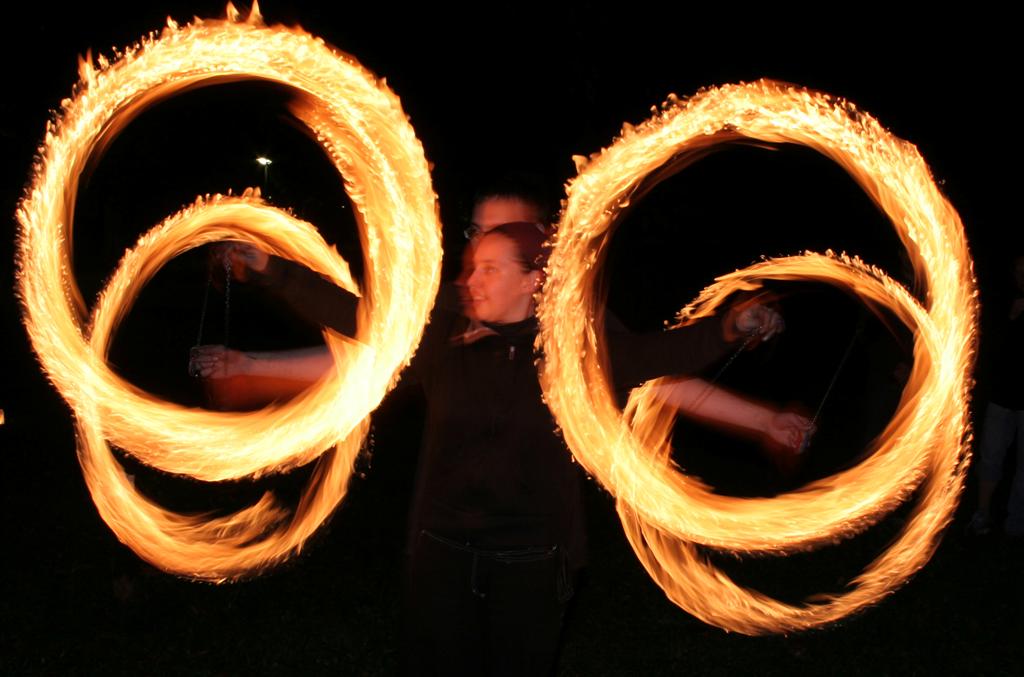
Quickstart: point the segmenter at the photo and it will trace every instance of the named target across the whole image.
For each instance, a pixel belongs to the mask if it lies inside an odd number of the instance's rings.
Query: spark
[[[171,573],[214,581],[234,579],[276,564],[297,551],[342,499],[372,411],[395,382],[420,340],[439,282],[441,248],[437,207],[424,152],[395,95],[358,63],[298,28],[265,27],[256,6],[246,18],[229,5],[226,20],[197,20],[181,28],[171,20],[159,35],[151,35],[113,60],[81,61],[79,85],[48,128],[27,193],[17,212],[20,228],[17,280],[25,324],[43,368],[75,413],[80,461],[89,490],[102,517],[121,540],[149,562]],[[90,313],[74,279],[71,252],[74,201],[84,166],[100,157],[118,132],[147,107],[195,86],[255,79],[284,85],[296,93],[293,113],[313,131],[341,176],[356,210],[369,266],[362,291],[357,288],[343,259],[321,239],[313,226],[266,204],[255,190],[238,197],[204,197],[143,235],[121,262]],[[173,256],[202,244],[227,239],[247,241],[306,265],[361,296],[357,334],[352,341],[325,331],[325,339],[335,358],[335,369],[311,389],[289,402],[246,413],[215,413],[166,403],[120,379],[105,363],[110,340],[143,285]],[[269,494],[255,504],[225,517],[176,514],[142,496],[109,451],[111,443],[159,470],[214,481],[280,472],[319,458],[317,468],[295,510],[280,505]]]
[[[571,182],[549,265],[548,279],[538,310],[543,354],[541,377],[545,397],[577,461],[614,495],[629,539],[641,562],[674,603],[705,621],[728,630],[751,634],[796,631],[834,621],[880,600],[927,562],[954,510],[964,482],[970,435],[967,412],[977,310],[974,280],[960,217],[940,192],[916,147],[891,135],[874,119],[843,100],[770,80],[704,90],[687,101],[671,100],[642,126],[627,127],[613,144],[589,159],[577,158],[579,175]],[[698,150],[737,136],[773,143],[797,143],[814,149],[841,165],[888,216],[929,291],[924,306],[882,271],[850,256],[811,253],[769,260],[721,277],[679,314],[679,324],[712,314],[732,291],[757,288],[764,280],[813,280],[849,289],[866,303],[887,308],[915,334],[914,367],[898,408],[867,458],[857,466],[774,498],[738,498],[714,494],[706,485],[679,472],[670,461],[673,414],[651,396],[652,382],[634,391],[623,414],[607,384],[604,348],[593,318],[601,317],[594,285],[599,267],[584,264],[601,259],[618,210],[627,205],[646,177],[687,151]],[[856,577],[846,592],[789,605],[737,585],[698,554],[697,545],[739,553],[785,553],[818,547],[858,534],[901,503],[920,486],[919,499],[899,538]]]

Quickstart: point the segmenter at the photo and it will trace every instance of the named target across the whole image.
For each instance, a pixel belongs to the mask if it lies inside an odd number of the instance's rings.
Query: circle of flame
[[[540,373],[545,397],[576,459],[614,495],[628,537],[641,562],[674,603],[708,623],[747,634],[793,631],[833,621],[879,600],[925,564],[937,546],[939,532],[949,522],[963,484],[969,452],[968,401],[976,322],[975,286],[962,226],[956,211],[941,194],[917,150],[847,102],[781,83],[763,81],[705,90],[687,101],[671,100],[643,126],[625,128],[614,144],[581,164],[579,175],[572,181],[550,259],[547,282],[538,306],[544,360]],[[618,211],[627,205],[645,178],[683,154],[737,136],[772,143],[789,142],[811,147],[842,166],[890,218],[927,290],[927,308],[881,271],[853,257],[811,253],[766,261],[721,277],[680,313],[679,324],[710,315],[733,291],[756,288],[764,280],[813,280],[848,288],[866,302],[888,309],[915,333],[914,367],[896,412],[871,453],[861,464],[792,492],[770,498],[740,498],[717,495],[696,479],[678,472],[670,460],[673,413],[652,396],[653,381],[632,393],[624,415],[617,407],[606,377],[595,282]],[[743,553],[786,553],[834,542],[863,531],[920,487],[919,499],[899,538],[858,575],[847,592],[789,605],[737,585],[700,555],[697,545]]]
[[[228,20],[173,24],[110,61],[82,62],[76,96],[63,102],[60,117],[49,125],[29,192],[19,208],[18,284],[26,327],[44,369],[76,414],[79,459],[97,510],[121,540],[151,563],[173,573],[214,581],[233,579],[280,562],[298,550],[342,499],[367,427],[366,422],[418,345],[439,283],[441,250],[437,207],[423,150],[394,93],[351,59],[299,29],[264,26],[256,6],[245,20],[229,5]],[[242,80],[276,82],[297,94],[293,113],[312,129],[344,180],[357,214],[368,265],[355,342],[325,331],[335,362],[334,370],[299,398],[255,412],[219,413],[185,408],[161,400],[126,383],[104,362],[110,340],[141,288],[167,260],[188,249],[223,239],[244,240],[305,265],[358,295],[344,259],[324,242],[314,227],[264,203],[256,193],[201,199],[145,234],[123,258],[88,320],[86,305],[72,275],[71,247],[74,201],[81,174],[127,123],[151,104],[194,87]],[[213,481],[278,472],[320,458],[296,510],[278,505],[269,493],[253,505],[227,516],[185,515],[166,510],[141,495],[111,453],[108,440],[145,463],[165,471]]]

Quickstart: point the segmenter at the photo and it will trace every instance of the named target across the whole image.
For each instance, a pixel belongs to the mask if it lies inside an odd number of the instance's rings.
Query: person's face
[[[471,261],[472,271],[467,281],[468,293],[472,309],[472,316],[482,321],[504,324],[523,320],[533,314],[533,296],[541,277],[539,271],[524,271],[522,263],[517,258],[516,246],[513,241],[502,235],[478,238],[472,248]]]
[[[485,233],[499,225],[516,222],[539,222],[540,216],[534,207],[516,198],[491,197],[479,202],[474,208],[472,215],[472,224],[480,234]]]

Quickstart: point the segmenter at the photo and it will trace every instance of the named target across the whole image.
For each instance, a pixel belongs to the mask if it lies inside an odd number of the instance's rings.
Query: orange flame
[[[959,217],[938,191],[919,153],[845,102],[769,81],[704,91],[686,102],[671,101],[656,118],[634,129],[587,163],[571,185],[540,309],[544,393],[577,459],[618,497],[620,517],[644,566],[675,603],[711,624],[749,634],[805,628],[832,621],[878,600],[926,563],[961,491],[968,454],[966,410],[976,311],[974,285]],[[440,239],[436,205],[422,149],[395,96],[353,61],[298,29],[265,28],[255,7],[245,20],[229,5],[228,20],[169,27],[129,50],[115,62],[81,63],[81,83],[47,133],[32,186],[19,209],[18,283],[27,329],[45,370],[77,415],[80,463],[100,513],[122,541],[155,565],[178,574],[221,582],[271,565],[294,553],[342,499],[369,412],[376,407],[419,341],[439,279]],[[878,270],[846,256],[811,254],[773,260],[722,277],[679,315],[681,321],[709,314],[735,289],[756,287],[764,279],[813,279],[850,288],[864,300],[886,306],[915,332],[915,368],[896,413],[870,456],[858,466],[776,499],[741,499],[719,496],[671,468],[669,436],[671,413],[650,396],[650,385],[633,392],[625,417],[616,409],[602,372],[603,350],[595,324],[594,276],[616,210],[626,205],[641,181],[680,152],[715,143],[715,133],[725,130],[756,140],[806,144],[842,165],[889,215],[929,289],[927,308]],[[313,227],[263,203],[257,193],[201,200],[150,231],[127,253],[90,316],[72,275],[70,249],[74,201],[81,172],[143,108],[193,86],[241,79],[268,80],[292,87],[301,101],[295,113],[321,137],[359,212],[364,249],[370,262],[356,342],[326,335],[337,367],[315,387],[292,402],[243,415],[194,411],[162,402],[115,377],[104,362],[109,341],[142,286],[171,257],[200,244],[228,238],[245,240],[298,261],[356,292],[344,261],[324,244]],[[864,529],[920,485],[922,498],[898,541],[854,580],[850,592],[799,606],[787,605],[736,585],[698,556],[695,544],[742,552],[786,552],[820,545]],[[331,444],[294,512],[269,497],[223,518],[170,513],[141,496],[110,453],[108,440],[157,468],[210,481],[276,472],[310,461]]]
[[[549,266],[548,281],[538,309],[543,353],[542,380],[545,396],[577,460],[614,495],[631,544],[648,571],[673,602],[710,624],[746,634],[793,631],[833,621],[879,600],[927,562],[956,505],[969,457],[968,396],[975,341],[976,291],[962,226],[956,211],[940,193],[919,153],[847,102],[780,83],[763,81],[705,90],[686,101],[671,100],[653,118],[637,128],[626,127],[615,144],[580,164],[580,174],[572,181]],[[713,494],[704,484],[677,471],[670,462],[671,413],[652,396],[650,383],[632,393],[625,415],[617,409],[602,369],[604,350],[593,318],[599,316],[594,282],[611,225],[647,177],[681,154],[737,135],[761,141],[798,143],[813,148],[843,166],[888,215],[928,289],[927,308],[884,273],[851,257],[811,253],[768,261],[721,277],[680,314],[680,322],[710,314],[732,291],[756,288],[764,280],[817,280],[850,289],[864,301],[888,308],[915,333],[914,368],[897,410],[869,457],[855,467],[775,498],[737,498]],[[862,531],[901,502],[920,484],[921,500],[898,540],[853,581],[850,591],[794,607],[736,585],[699,555],[693,543],[736,552],[782,553],[819,546]]]
[[[80,63],[81,82],[47,131],[29,192],[19,207],[18,284],[26,327],[42,365],[77,417],[80,462],[90,491],[103,518],[123,542],[153,564],[173,573],[216,581],[235,578],[279,562],[298,550],[341,500],[366,428],[366,417],[378,405],[417,346],[440,281],[440,229],[427,161],[395,94],[352,60],[299,29],[264,27],[257,7],[244,19],[229,5],[228,20],[196,22],[180,28],[170,20],[162,33],[129,49],[114,62]],[[104,362],[111,337],[143,285],[172,257],[192,247],[222,239],[245,240],[304,264],[357,293],[346,264],[310,225],[262,202],[255,190],[242,196],[203,198],[142,236],[120,263],[87,322],[86,305],[72,275],[70,249],[74,203],[82,168],[101,154],[119,131],[148,106],[193,86],[241,80],[265,80],[291,87],[299,100],[294,112],[315,133],[341,175],[360,217],[360,231],[369,266],[355,341],[329,334],[324,337],[335,358],[335,369],[305,394],[287,403],[251,413],[217,413],[183,408],[157,399],[116,377]],[[337,446],[323,457],[293,514],[267,496],[251,507],[222,518],[170,513],[141,496],[111,454],[108,441],[158,469],[211,481],[277,472],[317,459],[324,447]]]

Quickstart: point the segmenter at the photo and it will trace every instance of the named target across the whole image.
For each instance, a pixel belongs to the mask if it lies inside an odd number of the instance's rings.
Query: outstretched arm
[[[700,379],[692,378],[661,383],[653,389],[657,397],[687,416],[712,424],[751,434],[768,443],[794,450],[800,449],[806,437],[814,432],[811,420],[794,412],[781,411],[769,405],[733,393],[725,389]]]
[[[222,379],[242,376],[274,378],[300,382],[309,385],[316,381],[330,369],[333,363],[332,355],[326,346],[268,352],[245,352],[234,350],[218,345],[205,345],[193,349],[190,361],[190,370],[195,376],[211,379]]]
[[[333,366],[333,358],[327,346],[269,352],[243,352],[216,345],[194,347],[190,358],[189,373],[205,380],[204,386],[211,403],[218,408],[234,409],[265,405],[270,402],[296,396],[327,373]],[[310,322],[352,337],[356,331],[357,298],[314,272],[296,264],[271,256],[250,243],[230,242],[215,248],[213,255],[230,267],[233,277],[241,281],[250,280],[266,287],[281,297],[301,316]]]
[[[652,379],[665,376],[700,374],[742,347],[752,348],[762,341],[773,338],[785,329],[780,314],[768,307],[753,301],[735,305],[720,317],[710,317],[691,324],[666,331],[637,334],[629,331],[617,323],[606,327],[612,382],[616,389],[630,389]]]
[[[233,276],[240,281],[251,281],[265,287],[286,302],[292,310],[311,324],[332,329],[337,332],[350,337],[356,334],[358,298],[327,279],[299,264],[270,255],[249,243],[232,242],[222,246],[215,254],[230,264]]]

